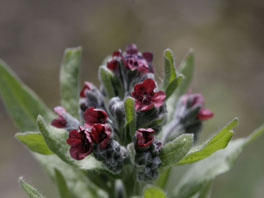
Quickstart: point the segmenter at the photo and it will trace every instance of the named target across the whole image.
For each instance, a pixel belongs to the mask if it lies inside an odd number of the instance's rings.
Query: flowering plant
[[[61,105],[54,108],[55,114],[46,106],[36,94],[20,81],[4,62],[0,61],[0,93],[10,115],[19,129],[26,132],[16,134],[16,138],[28,148],[58,186],[58,190],[61,198],[114,197],[149,197],[204,198],[209,197],[211,184],[216,176],[229,170],[244,147],[258,136],[264,132],[264,126],[260,127],[248,137],[235,140],[231,140],[234,133],[232,129],[238,125],[237,117],[232,120],[217,133],[202,144],[196,144],[204,121],[213,117],[213,113],[205,107],[203,95],[191,92],[189,88],[194,66],[193,54],[191,50],[176,70],[172,51],[168,49],[164,51],[164,77],[160,86],[155,79],[152,52],[139,52],[135,44],[129,44],[123,53],[120,49],[114,52],[99,69],[99,77],[101,84],[99,88],[90,82],[85,82],[80,90],[78,77],[81,55],[81,48],[66,49],[60,73],[61,93]],[[179,181],[173,190],[167,190],[168,181],[173,170],[184,164],[191,164],[190,167]],[[20,178],[20,182],[29,197],[45,197],[32,186]]]

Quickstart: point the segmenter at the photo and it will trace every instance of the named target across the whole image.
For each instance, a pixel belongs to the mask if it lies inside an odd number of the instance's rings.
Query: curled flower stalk
[[[236,117],[214,136],[201,145],[197,145],[204,121],[211,119],[214,115],[205,104],[203,94],[188,91],[190,84],[193,67],[193,55],[191,51],[184,60],[181,67],[176,69],[172,52],[168,48],[164,53],[164,75],[161,83],[156,82],[155,76],[161,76],[155,73],[153,62],[153,54],[149,52],[140,52],[135,44],[129,44],[124,51],[120,50],[114,51],[104,64],[99,67],[99,74],[100,86],[96,86],[91,82],[85,81],[79,89],[78,77],[81,49],[77,48],[66,50],[60,75],[61,89],[61,105],[54,108],[54,113],[47,108],[44,103],[14,76],[8,67],[0,62],[0,91],[11,115],[18,127],[22,130],[36,131],[16,134],[16,138],[29,148],[40,163],[48,170],[48,174],[55,180],[62,198],[74,197],[79,198],[90,197],[117,198],[136,197],[153,197],[157,194],[161,197],[174,197],[178,198],[199,197],[207,188],[215,176],[220,172],[214,169],[215,162],[226,167],[228,159],[235,159],[244,146],[252,141],[264,131],[264,127],[260,128],[251,137],[242,139],[239,143],[230,141],[233,136],[233,128],[239,123]],[[185,179],[179,181],[175,189],[164,192],[171,173],[172,168],[183,164],[193,164]],[[36,189],[28,184],[21,178],[21,184],[30,197],[42,197]],[[31,119],[37,117],[37,128]],[[217,151],[225,148],[229,151],[222,153]],[[5,86],[10,87],[11,93],[6,92]],[[197,170],[201,170],[200,175],[197,179]],[[227,147],[229,141],[231,146]],[[13,93],[13,89],[18,91]],[[19,107],[23,103],[23,108]]]

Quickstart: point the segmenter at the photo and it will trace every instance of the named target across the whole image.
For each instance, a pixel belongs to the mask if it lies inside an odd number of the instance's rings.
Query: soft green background
[[[82,81],[88,80],[98,84],[97,75],[97,69],[106,55],[119,48],[124,48],[128,43],[135,42],[142,51],[153,51],[157,77],[161,78],[163,65],[162,54],[164,49],[171,48],[175,54],[176,62],[179,63],[189,48],[194,48],[196,68],[192,87],[194,92],[202,92],[206,98],[206,104],[215,114],[215,118],[205,123],[203,138],[216,131],[235,116],[240,117],[240,125],[237,129],[236,137],[245,136],[264,121],[264,66],[263,62],[264,48],[264,1],[256,0],[210,0],[170,1],[148,0],[76,1],[56,1],[48,0],[44,1],[22,0],[0,0],[0,56],[12,67],[22,80],[36,91],[51,108],[59,103],[59,95],[58,74],[64,48],[82,45],[84,50],[81,77]],[[34,183],[39,190],[51,198],[55,188],[42,170],[26,149],[14,139],[14,135],[17,130],[9,118],[0,99],[0,192],[2,198],[26,197],[20,188],[17,181],[19,176],[24,176],[30,183]],[[264,136],[247,148],[230,173],[218,177],[214,183],[213,198],[262,198],[264,191],[264,168],[263,144]]]

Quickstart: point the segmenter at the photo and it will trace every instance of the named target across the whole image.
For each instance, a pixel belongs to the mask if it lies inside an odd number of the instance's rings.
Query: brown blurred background
[[[171,48],[174,52],[178,64],[190,48],[194,48],[196,68],[192,87],[194,92],[200,92],[205,95],[207,107],[215,113],[215,117],[205,124],[203,137],[210,136],[236,115],[241,119],[235,138],[248,135],[252,130],[264,121],[264,67],[263,63],[264,47],[264,1],[258,0],[199,0],[180,1],[134,0],[90,1],[86,0],[72,1],[0,0],[0,57],[6,61],[24,82],[40,95],[50,108],[59,104],[59,93],[58,74],[63,52],[66,47],[82,46],[84,50],[81,74],[81,81],[88,80],[98,84],[97,69],[106,55],[119,48],[124,48],[128,43],[135,42],[142,52],[146,50],[154,52],[154,61],[158,77],[162,77],[163,65],[162,53],[164,49]],[[8,116],[1,100],[0,101],[0,198],[26,197],[17,182],[18,177],[22,175],[50,198],[56,197],[56,190],[54,186],[27,150],[14,139],[14,134],[18,131]],[[264,168],[263,143],[264,137],[247,147],[230,173],[222,175],[214,181],[213,198],[262,198],[264,193]]]

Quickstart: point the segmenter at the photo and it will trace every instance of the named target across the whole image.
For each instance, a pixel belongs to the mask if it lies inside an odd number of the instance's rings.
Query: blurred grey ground
[[[128,43],[135,42],[142,51],[154,51],[154,61],[158,77],[162,77],[162,53],[164,49],[171,48],[175,53],[178,64],[189,48],[195,48],[196,68],[194,80],[192,86],[194,92],[200,92],[205,95],[207,107],[215,113],[215,117],[206,123],[204,130],[203,138],[210,136],[235,116],[240,117],[240,125],[237,129],[236,137],[246,136],[257,126],[264,122],[264,67],[263,63],[264,47],[264,1],[256,0],[218,0],[214,1],[206,0],[174,1],[142,0],[126,1],[122,0],[106,1],[66,1],[0,0],[0,57],[8,63],[23,81],[36,91],[51,108],[59,103],[58,71],[65,47],[83,46],[82,80],[88,80],[99,84],[96,75],[98,66],[106,55],[117,49],[125,47]],[[21,175],[36,186],[45,194],[51,198],[55,197],[56,189],[45,174],[26,149],[15,140],[13,136],[17,130],[9,118],[4,108],[2,101],[0,101],[0,197],[3,198],[26,197],[18,185],[17,178]],[[214,198],[262,198],[264,191],[264,157],[262,151],[264,147],[262,138],[247,148],[231,172],[221,176],[216,179],[213,190]]]

